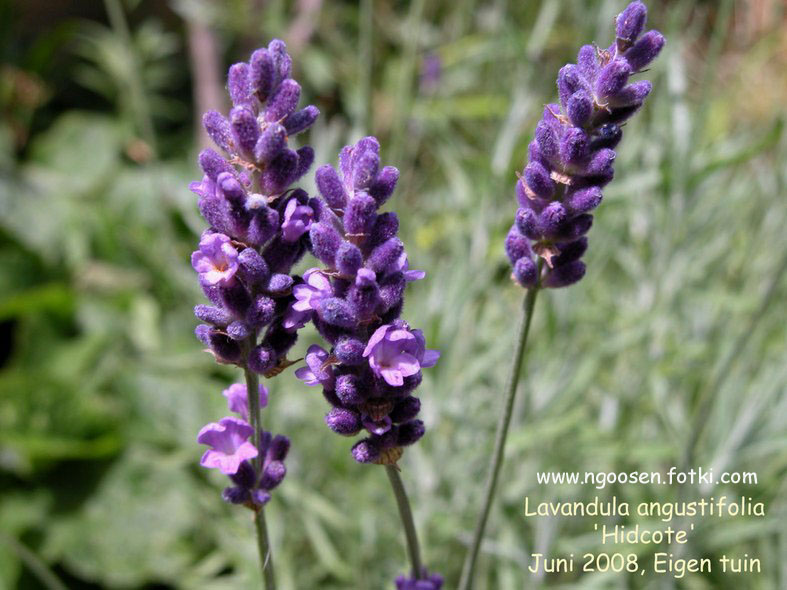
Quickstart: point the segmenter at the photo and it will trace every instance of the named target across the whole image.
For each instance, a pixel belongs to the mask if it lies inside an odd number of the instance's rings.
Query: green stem
[[[274,570],[272,556],[264,513],[264,508],[260,508],[255,514],[254,518],[261,569],[265,590],[275,590]],[[244,372],[249,410],[249,420],[253,430],[253,443],[259,450],[262,431],[259,398],[259,376],[248,368],[244,368]],[[245,356],[248,358],[248,354],[255,345],[257,337],[256,333],[250,336],[246,343]],[[255,473],[260,473],[262,461],[262,457],[258,455],[252,461]]]
[[[67,590],[67,588],[41,558],[22,543],[10,536],[0,532],[0,543],[6,544],[10,549],[37,579],[43,587],[49,590]]]
[[[275,590],[276,586],[275,581],[272,553],[269,542],[265,517],[264,512],[264,508],[260,508],[255,514],[254,520],[256,529],[258,550],[260,558],[263,581],[263,588],[266,590]]]
[[[536,298],[540,287],[536,285],[528,290],[524,300],[522,317],[520,321],[519,336],[507,384],[505,401],[497,428],[492,461],[489,468],[483,498],[483,506],[477,521],[472,542],[464,563],[459,590],[469,590],[472,586],[475,566],[491,507],[495,494],[499,473],[503,462],[506,439],[510,423],[527,340],[533,315]],[[539,276],[541,268],[539,264]]]
[[[386,465],[385,468],[396,499],[405,534],[407,544],[407,548],[412,568],[412,574],[414,578],[421,579],[423,575],[423,571],[418,540],[411,509],[405,489],[399,473],[398,467],[394,465]]]

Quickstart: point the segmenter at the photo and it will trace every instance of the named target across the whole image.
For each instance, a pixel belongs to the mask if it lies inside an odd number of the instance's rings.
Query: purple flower
[[[664,43],[664,37],[655,30],[642,34],[648,12],[642,2],[634,1],[616,19],[616,43],[604,50],[591,45],[584,46],[579,52],[577,64],[568,64],[559,71],[557,82],[560,104],[546,105],[529,149],[529,161],[515,187],[519,206],[515,221],[505,239],[505,249],[513,269],[512,278],[523,287],[561,288],[581,280],[585,273],[585,264],[578,259],[584,252],[585,240],[578,255],[576,244],[592,226],[591,212],[602,200],[602,187],[614,177],[615,148],[622,136],[621,125],[641,107],[652,88],[650,82],[643,80],[630,82],[630,77],[638,73],[657,56]],[[537,263],[540,256],[545,266]]]
[[[321,335],[332,346],[328,351],[318,347],[310,348],[305,367],[295,372],[308,385],[322,384],[324,397],[333,406],[324,419],[329,428],[343,436],[354,436],[365,429],[369,435],[352,446],[351,454],[360,463],[396,464],[405,446],[415,443],[425,432],[424,423],[416,418],[421,404],[411,394],[421,382],[421,368],[432,366],[437,360],[437,351],[426,350],[422,333],[409,327],[401,318],[407,282],[424,279],[424,271],[410,270],[404,245],[398,237],[399,222],[395,213],[377,211],[393,193],[399,177],[398,169],[380,164],[380,143],[373,137],[366,137],[340,151],[338,169],[327,165],[317,169],[316,184],[322,198],[317,205],[309,204],[317,213],[309,231],[309,246],[312,254],[327,266],[324,273],[314,269],[304,276],[305,282],[293,289],[294,302],[288,308],[285,322],[296,326],[310,318]],[[398,400],[416,400],[399,405]]]
[[[201,282],[205,285],[212,286],[227,286],[231,284],[238,269],[238,253],[228,236],[220,233],[210,233],[203,236],[199,245],[199,249],[192,254],[191,261],[193,268],[199,273]]]
[[[249,421],[249,414],[247,388],[245,384],[235,383],[223,391],[223,395],[227,400],[229,410],[240,415],[243,420]],[[268,389],[264,386],[259,384],[259,408],[267,407],[268,397]]]
[[[288,307],[283,323],[284,328],[288,330],[296,330],[304,326],[309,320],[320,301],[332,296],[332,288],[329,278],[319,269],[313,268],[306,271],[303,276],[305,282],[297,285],[293,289],[293,294],[296,300]]]
[[[402,272],[406,281],[409,282],[425,279],[426,272],[421,270],[410,270],[408,258],[406,253],[402,252],[397,262],[398,266],[398,270]]]
[[[439,574],[429,574],[425,571],[420,579],[411,578],[401,575],[396,578],[396,590],[441,590],[444,580]]]
[[[306,205],[300,205],[294,197],[286,205],[284,216],[284,220],[281,226],[283,239],[288,242],[295,242],[305,233],[310,229],[313,218],[313,212],[312,208]]]
[[[327,389],[332,389],[334,384],[334,377],[330,365],[325,365],[329,357],[329,353],[317,345],[311,345],[308,349],[305,358],[307,366],[299,368],[295,372],[296,377],[309,386],[321,385]]]
[[[375,374],[383,378],[391,386],[402,386],[404,378],[418,373],[422,367],[430,367],[435,365],[440,355],[439,351],[425,349],[425,342],[421,331],[398,328],[388,323],[378,328],[371,337],[362,355],[369,358],[369,364]]]
[[[288,143],[289,137],[310,127],[320,113],[314,105],[298,110],[301,86],[291,78],[292,61],[283,42],[274,39],[267,47],[255,50],[248,63],[233,64],[228,73],[227,86],[233,106],[228,116],[211,110],[203,118],[204,127],[226,157],[209,148],[199,154],[202,181],[191,183],[190,188],[199,198],[197,205],[209,227],[190,259],[210,304],[195,306],[195,314],[203,323],[194,332],[219,363],[229,364],[271,377],[290,364],[285,356],[297,340],[297,332],[314,312],[309,303],[318,302],[321,288],[331,289],[327,278],[307,276],[299,298],[294,296],[292,269],[310,247],[309,230],[319,215],[319,203],[303,190],[289,186],[305,175],[314,160],[314,151],[308,144],[294,150]],[[283,462],[289,448],[289,439],[261,430],[255,433],[249,422],[258,423],[258,416],[250,416],[249,395],[259,395],[259,407],[267,405],[268,391],[264,386],[250,393],[244,384],[233,384],[223,392],[230,410],[241,418],[226,417],[201,429],[197,441],[210,447],[200,462],[204,467],[216,467],[229,476],[233,485],[223,491],[224,500],[257,510],[270,499],[270,491],[280,483],[287,472]]]
[[[217,468],[226,475],[232,475],[237,473],[242,462],[252,459],[258,455],[258,451],[248,439],[253,435],[253,428],[243,420],[232,417],[224,417],[217,423],[210,423],[201,429],[196,442],[213,447],[204,453],[200,462],[203,467],[210,468]]]

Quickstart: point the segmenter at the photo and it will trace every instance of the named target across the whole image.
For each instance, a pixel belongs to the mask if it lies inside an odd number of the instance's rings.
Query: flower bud
[[[226,331],[228,336],[232,339],[238,341],[244,340],[248,337],[250,333],[248,327],[244,322],[238,321],[234,321],[227,326]]]
[[[628,85],[615,95],[610,97],[608,102],[610,107],[625,107],[638,106],[642,103],[652,90],[652,84],[646,80],[641,80]]]
[[[562,229],[567,219],[567,213],[564,206],[559,201],[553,201],[543,210],[539,216],[539,225],[543,233],[547,235],[553,235]]]
[[[259,164],[266,165],[275,159],[287,146],[287,134],[285,128],[281,125],[277,123],[272,123],[265,129],[259,137],[254,147],[253,151],[255,159]]]
[[[347,374],[339,376],[336,380],[335,387],[336,395],[343,404],[347,406],[361,404],[364,400],[364,396],[360,385],[358,376],[354,374]]]
[[[343,185],[336,171],[329,165],[323,165],[315,172],[315,179],[317,187],[320,193],[331,208],[339,210],[344,209],[347,199],[347,195]]]
[[[585,264],[581,261],[577,260],[562,266],[557,266],[551,269],[544,279],[543,283],[545,287],[552,288],[559,288],[568,286],[577,282],[583,278],[586,269]]]
[[[225,172],[232,174],[235,172],[233,167],[222,157],[216,152],[210,148],[206,148],[199,153],[199,163],[206,176],[215,181],[220,173]]]
[[[269,100],[265,114],[265,119],[269,122],[280,121],[295,111],[300,98],[301,87],[295,80],[289,79],[285,79],[274,93]]]
[[[339,434],[346,436],[353,436],[360,432],[362,426],[359,414],[349,409],[339,408],[336,407],[331,409],[325,417],[325,423],[330,429]]]
[[[409,396],[397,402],[389,415],[392,421],[396,423],[407,422],[416,417],[420,411],[421,403],[419,399],[413,396]]]
[[[242,105],[247,105],[250,101],[249,68],[248,64],[244,63],[237,63],[230,67],[228,75],[228,88],[233,105],[237,106]]]
[[[369,439],[364,439],[353,445],[351,452],[355,460],[360,463],[372,463],[378,459],[380,455],[380,449]]]
[[[647,18],[647,10],[644,4],[639,1],[633,1],[616,17],[616,40],[618,51],[623,52],[635,41],[644,28]]]
[[[260,102],[264,103],[269,96],[275,81],[275,76],[273,60],[267,49],[258,49],[252,53],[250,60],[249,80],[252,93],[255,93]]]
[[[318,108],[314,105],[310,105],[302,109],[291,114],[284,120],[283,124],[289,136],[295,135],[309,128],[316,120],[320,113]]]
[[[638,72],[647,66],[659,54],[665,43],[665,39],[662,34],[655,30],[651,30],[644,34],[623,56],[628,63],[632,72]]]
[[[264,345],[255,346],[249,354],[248,361],[248,368],[253,371],[259,374],[264,374],[270,371],[276,366],[278,359],[272,347],[268,345]]]
[[[217,146],[228,153],[234,153],[234,141],[232,135],[232,130],[229,121],[218,112],[211,110],[204,114],[202,120],[203,126],[208,134]]]
[[[231,313],[222,308],[208,305],[201,304],[194,307],[194,313],[197,318],[202,321],[217,327],[225,327],[234,320]]]
[[[599,67],[597,50],[595,46],[591,45],[584,45],[578,52],[577,64],[581,75],[587,80],[593,80],[596,76]]]
[[[582,130],[575,127],[570,127],[564,134],[560,142],[560,153],[562,161],[568,164],[577,164],[586,158],[588,153],[588,135]]]
[[[354,276],[363,263],[363,259],[362,254],[358,247],[351,243],[343,240],[336,254],[336,269],[343,275],[350,276]]]
[[[386,166],[379,172],[368,188],[368,193],[374,198],[379,208],[394,192],[399,176],[399,170],[391,166]]]
[[[252,154],[259,137],[259,128],[256,117],[250,109],[243,106],[236,106],[230,113],[230,121],[236,146],[247,154]]]
[[[577,240],[569,243],[560,245],[560,254],[552,259],[554,267],[564,266],[582,257],[587,249],[588,245],[587,237],[583,236]]]
[[[569,210],[573,214],[586,213],[592,210],[598,206],[602,199],[602,192],[600,188],[596,186],[573,190],[567,194],[564,201]]]
[[[373,247],[380,244],[397,235],[399,227],[399,222],[396,213],[392,212],[385,212],[376,216],[367,244],[368,247]]]
[[[549,172],[544,166],[537,162],[531,162],[524,168],[524,178],[528,188],[537,196],[541,198],[550,198],[554,194],[555,184],[551,178]]]
[[[522,257],[515,262],[514,265],[513,272],[515,280],[523,287],[528,288],[536,285],[538,280],[538,272],[537,265],[528,257]]]
[[[404,250],[404,246],[399,238],[393,237],[375,248],[368,257],[366,263],[366,267],[377,273],[383,273],[386,271],[397,268],[396,264]]]
[[[247,323],[257,329],[259,329],[269,324],[274,318],[276,310],[276,302],[270,297],[266,295],[258,295],[253,302],[249,309],[246,316]]]
[[[618,93],[625,85],[632,72],[632,68],[628,63],[618,60],[614,60],[602,68],[596,80],[595,87],[596,94],[603,99]]]
[[[505,241],[505,250],[511,263],[513,264],[519,259],[523,257],[528,257],[532,255],[532,251],[530,245],[530,241],[528,238],[521,234],[516,225],[509,230],[509,231]]]
[[[584,85],[577,66],[573,64],[568,64],[560,69],[557,80],[558,90],[560,101],[564,108],[567,107],[569,99],[573,94],[582,89]]]
[[[338,232],[330,225],[324,222],[312,223],[309,233],[312,247],[312,252],[315,256],[329,267],[335,267],[335,260],[336,254],[341,244],[342,239]]]
[[[415,419],[405,423],[399,426],[397,444],[401,446],[405,446],[412,445],[425,435],[425,424],[420,420]]]
[[[537,216],[533,210],[528,208],[521,208],[517,210],[516,219],[516,226],[521,234],[532,240],[539,239],[540,234]]]
[[[320,300],[316,305],[316,310],[318,315],[321,320],[330,325],[348,329],[352,328],[357,324],[358,318],[355,311],[349,303],[343,299],[336,297],[329,297]]]
[[[365,344],[357,339],[349,337],[344,337],[337,342],[334,348],[334,353],[340,362],[345,365],[352,366],[359,365],[365,362],[363,355]]]
[[[270,271],[267,264],[262,256],[253,248],[244,248],[238,256],[239,272],[243,280],[250,286],[260,286],[264,285],[268,282],[270,275]]]
[[[593,113],[593,100],[590,94],[586,90],[582,89],[576,92],[568,99],[568,103],[566,109],[567,114],[572,124],[577,127],[583,127],[588,124]]]
[[[345,230],[348,234],[357,235],[363,235],[369,233],[375,221],[377,205],[374,199],[365,193],[360,192],[355,194],[350,200],[347,205],[344,216],[344,222]]]
[[[275,273],[271,275],[267,288],[268,292],[276,294],[289,292],[293,285],[294,280],[290,275],[282,273]]]
[[[356,190],[368,188],[377,174],[379,166],[379,155],[373,151],[369,150],[362,153],[355,164],[353,172],[353,186]]]
[[[278,486],[284,478],[286,474],[286,468],[283,462],[279,461],[270,461],[265,467],[260,482],[260,488],[267,490],[271,490]]]

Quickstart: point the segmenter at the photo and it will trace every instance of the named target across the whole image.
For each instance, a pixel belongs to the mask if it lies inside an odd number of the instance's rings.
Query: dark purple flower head
[[[249,62],[236,64],[229,69],[227,86],[233,106],[227,116],[212,110],[203,116],[204,128],[225,156],[209,148],[198,155],[203,178],[189,187],[199,197],[198,208],[209,226],[191,260],[201,286],[211,305],[197,305],[193,312],[203,323],[194,332],[218,362],[237,366],[272,378],[291,364],[285,357],[297,338],[297,332],[315,311],[310,305],[318,301],[320,288],[332,296],[329,282],[307,272],[303,286],[291,275],[292,269],[311,245],[310,231],[315,219],[319,217],[319,202],[304,191],[290,186],[305,174],[313,162],[314,150],[306,145],[294,150],[288,145],[289,137],[310,128],[320,112],[313,106],[298,110],[302,87],[291,78],[292,61],[283,42],[276,40],[253,53]],[[246,385],[234,384],[224,391],[230,410],[241,416],[209,424],[199,432],[198,441],[211,447],[202,457],[202,466],[220,468],[234,483],[223,491],[224,500],[257,510],[271,498],[270,491],[280,483],[287,472],[283,462],[289,448],[288,438],[254,430]],[[268,390],[261,384],[257,393],[260,408],[267,404]]]
[[[294,302],[289,306],[286,317],[287,324],[298,324],[311,318],[320,333],[333,347],[329,350],[312,347],[306,357],[306,366],[295,372],[308,385],[322,385],[325,397],[335,407],[326,415],[326,424],[337,433],[350,436],[364,430],[369,435],[352,447],[353,458],[362,463],[396,463],[404,447],[417,441],[424,433],[423,422],[416,419],[421,403],[398,406],[398,400],[407,399],[420,382],[422,368],[433,366],[439,355],[437,351],[427,350],[421,330],[411,330],[407,323],[400,319],[406,283],[424,278],[424,271],[410,270],[405,246],[398,237],[398,219],[393,212],[379,213],[378,209],[393,193],[399,174],[394,167],[380,165],[380,143],[373,137],[367,137],[340,151],[338,170],[325,165],[316,171],[316,184],[322,198],[318,220],[310,225],[311,252],[327,266],[324,270],[313,269],[304,274],[304,283],[293,288]]]
[[[638,73],[654,59],[664,45],[664,37],[655,30],[642,34],[647,18],[647,9],[641,1],[634,1],[616,18],[616,43],[605,51],[589,44],[580,49],[576,64],[568,64],[560,70],[557,81],[560,104],[547,105],[535,130],[535,136],[529,150],[529,161],[516,185],[516,193],[519,206],[515,222],[506,237],[505,249],[513,268],[513,279],[526,289],[538,285],[549,288],[565,287],[578,281],[585,275],[585,265],[578,258],[583,254],[574,245],[590,228],[592,221],[590,213],[602,200],[602,187],[614,177],[615,148],[622,136],[621,124],[639,109],[652,89],[650,82],[645,80],[631,82],[630,77]]]
[[[396,579],[396,590],[441,590],[443,586],[444,581],[442,576],[438,574],[429,574],[428,572],[424,571],[420,579],[412,578],[400,575]]]

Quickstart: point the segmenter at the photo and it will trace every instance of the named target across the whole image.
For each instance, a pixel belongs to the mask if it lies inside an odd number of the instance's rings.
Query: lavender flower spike
[[[351,452],[357,462],[392,465],[399,459],[405,446],[415,443],[425,433],[424,425],[417,417],[419,402],[412,394],[422,380],[421,369],[435,365],[440,353],[426,348],[422,331],[413,329],[400,317],[406,283],[424,278],[422,271],[410,271],[404,246],[397,236],[398,220],[394,213],[377,213],[378,208],[392,195],[399,173],[392,167],[380,167],[379,144],[373,136],[340,150],[338,171],[328,165],[317,170],[316,181],[322,197],[309,231],[312,253],[327,266],[323,269],[311,269],[304,275],[305,283],[296,285],[293,290],[295,300],[287,310],[286,325],[299,325],[308,314],[319,332],[331,346],[330,350],[312,347],[306,357],[307,366],[295,372],[308,385],[322,385],[324,395],[332,407],[325,419],[328,427],[343,436],[352,436],[365,429],[367,436],[355,444]]]
[[[615,147],[622,137],[621,125],[641,107],[651,90],[651,83],[645,80],[630,82],[630,78],[654,60],[664,44],[664,37],[655,30],[641,35],[647,16],[647,9],[641,1],[631,3],[616,19],[616,42],[605,50],[588,44],[579,51],[577,64],[568,64],[560,70],[557,81],[560,103],[546,105],[529,150],[529,162],[520,176],[516,189],[520,209],[506,239],[506,251],[513,268],[513,279],[526,289],[535,286],[550,288],[565,287],[578,281],[585,275],[585,265],[580,259],[587,246],[585,235],[592,225],[591,211],[602,201],[602,189],[614,176]],[[538,258],[545,262],[546,268],[539,274]]]
[[[289,439],[262,431],[259,410],[267,404],[268,390],[259,385],[259,375],[274,377],[291,364],[286,355],[297,340],[297,332],[314,312],[310,307],[287,313],[292,304],[299,302],[292,292],[313,287],[290,271],[311,246],[309,233],[322,205],[304,191],[290,186],[306,174],[314,160],[314,150],[306,145],[294,150],[288,146],[289,137],[310,128],[320,112],[313,106],[298,110],[302,87],[291,77],[292,61],[283,42],[276,40],[252,54],[249,62],[235,64],[228,71],[228,88],[233,107],[227,116],[211,110],[203,118],[204,127],[223,155],[208,148],[198,155],[203,178],[189,187],[199,197],[198,208],[208,225],[191,260],[204,293],[211,305],[196,305],[195,314],[203,323],[194,332],[218,362],[235,365],[244,370],[245,384],[234,384],[224,391],[230,410],[240,415],[207,425],[199,434],[198,441],[211,447],[202,457],[202,466],[218,468],[230,477],[232,485],[223,491],[224,500],[253,509],[261,566],[266,589],[275,587],[262,508],[287,473],[283,462],[289,448]]]
[[[585,275],[585,264],[580,260],[588,246],[587,234],[594,220],[590,213],[602,201],[602,187],[614,178],[615,149],[622,137],[622,124],[638,110],[651,90],[651,84],[646,81],[630,82],[630,78],[654,59],[664,45],[664,37],[655,30],[641,35],[647,16],[645,5],[638,0],[632,3],[616,18],[616,41],[606,50],[587,44],[579,50],[577,64],[568,64],[559,71],[557,82],[559,104],[546,105],[529,147],[529,160],[516,185],[516,196],[520,207],[505,240],[505,251],[512,265],[514,281],[526,289],[514,354],[483,495],[483,502],[462,571],[458,590],[470,590],[473,586],[474,571],[504,457],[506,440],[537,295],[542,288],[560,288],[576,283]]]

